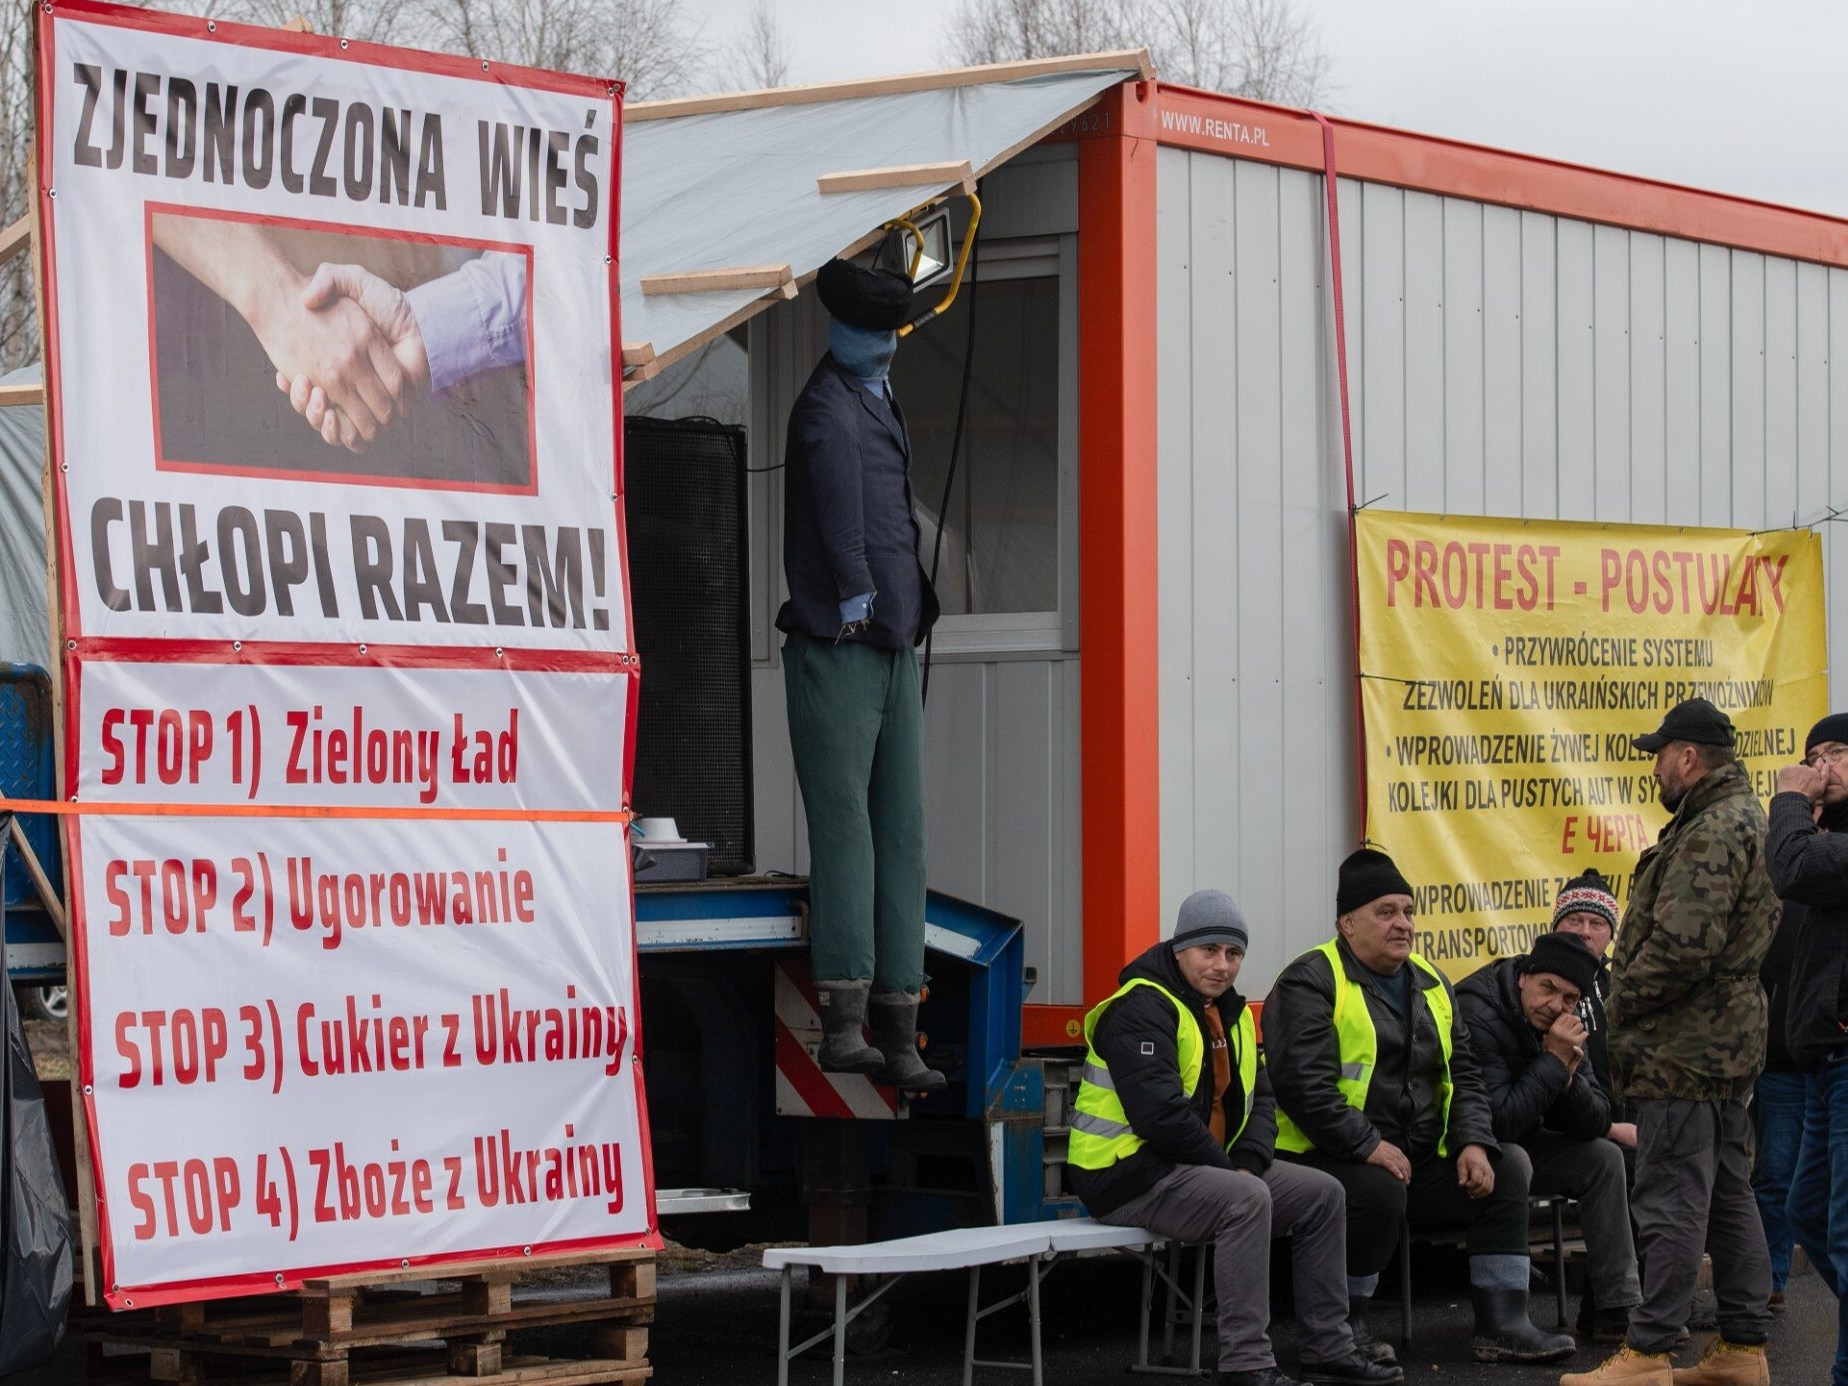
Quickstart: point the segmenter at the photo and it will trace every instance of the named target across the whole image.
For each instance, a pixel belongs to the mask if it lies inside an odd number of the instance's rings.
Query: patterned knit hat
[[[1618,927],[1619,915],[1617,901],[1607,881],[1594,869],[1565,883],[1556,899],[1552,919],[1552,927],[1557,927],[1560,920],[1569,914],[1577,912],[1593,913],[1603,918],[1614,933]]]

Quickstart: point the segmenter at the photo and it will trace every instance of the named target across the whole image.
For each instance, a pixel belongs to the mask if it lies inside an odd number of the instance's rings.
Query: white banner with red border
[[[76,1],[44,7],[39,23],[39,209],[66,700],[64,738],[79,1055],[107,1302],[121,1308],[292,1286],[311,1275],[651,1242],[656,1237],[641,1077],[627,814],[636,684],[622,543],[616,246],[620,93],[614,83]]]

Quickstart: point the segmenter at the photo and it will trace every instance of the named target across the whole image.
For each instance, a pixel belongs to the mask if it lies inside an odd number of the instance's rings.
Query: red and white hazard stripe
[[[775,1048],[776,1114],[849,1119],[893,1119],[905,1113],[896,1090],[865,1075],[822,1072],[815,1056],[823,1034],[816,996],[806,956],[778,960],[775,965]]]

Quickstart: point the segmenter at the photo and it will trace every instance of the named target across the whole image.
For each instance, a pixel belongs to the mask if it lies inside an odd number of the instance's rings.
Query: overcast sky
[[[1834,0],[1474,0],[1301,0],[1320,22],[1333,63],[1333,109],[1350,117],[1848,216],[1848,6]],[[825,81],[944,66],[944,41],[957,0],[871,6],[864,0],[777,0],[777,11],[791,46],[793,82]],[[682,0],[682,12],[702,16],[700,28],[711,41],[742,28],[755,0]]]

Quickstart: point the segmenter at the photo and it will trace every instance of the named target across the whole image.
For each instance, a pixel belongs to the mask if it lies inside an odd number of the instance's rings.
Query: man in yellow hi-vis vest
[[[1351,1321],[1362,1350],[1391,1355],[1365,1331],[1365,1307],[1398,1243],[1401,1224],[1460,1227],[1466,1230],[1474,1317],[1472,1355],[1489,1362],[1549,1362],[1571,1356],[1576,1346],[1570,1335],[1542,1333],[1528,1319],[1528,1162],[1518,1146],[1501,1153],[1493,1134],[1492,1115],[1467,1033],[1448,982],[1414,951],[1414,891],[1386,854],[1363,847],[1341,863],[1336,895],[1337,936],[1284,968],[1265,1004],[1265,1047],[1278,1105],[1278,1148],[1285,1158],[1337,1177],[1347,1190]]]
[[[1356,1353],[1347,1322],[1343,1200],[1339,1182],[1319,1172],[1274,1162],[1274,1104],[1259,1056],[1253,1016],[1233,987],[1247,946],[1247,929],[1237,905],[1221,891],[1197,891],[1182,904],[1173,938],[1153,946],[1122,970],[1119,989],[1086,1016],[1087,1060],[1071,1123],[1068,1167],[1075,1190],[1098,1220],[1214,1244],[1221,1386],[1294,1386],[1278,1368],[1269,1337],[1269,1254],[1272,1235],[1291,1234],[1296,1309],[1303,1328],[1303,1377],[1310,1382],[1384,1386],[1404,1379],[1397,1367],[1373,1363]]]

